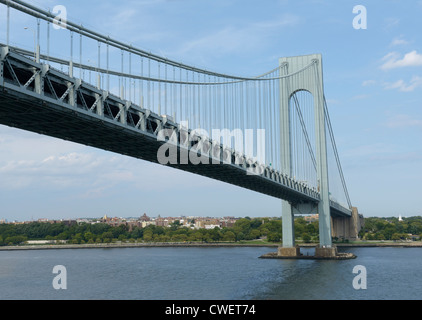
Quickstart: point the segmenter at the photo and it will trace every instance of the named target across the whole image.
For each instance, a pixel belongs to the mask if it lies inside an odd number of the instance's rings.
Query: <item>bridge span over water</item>
[[[58,23],[51,13],[21,1],[0,1],[7,10],[7,43],[0,45],[0,124],[18,128],[122,154],[197,174],[259,192],[282,200],[283,244],[279,251],[280,255],[297,255],[294,236],[294,214],[319,213],[321,255],[333,255],[332,237],[357,238],[361,218],[350,201],[337,150],[324,94],[322,57],[318,54],[295,57],[281,58],[275,69],[256,77],[241,77],[204,70],[146,52],[68,21],[62,27],[69,31],[70,59],[52,57],[49,52],[51,26]],[[34,52],[10,45],[9,34],[11,9],[34,17],[37,22],[37,41]],[[82,53],[93,45],[98,54],[98,66],[85,63]],[[41,50],[39,38],[46,36],[47,50]],[[47,25],[47,35],[41,33],[41,24]],[[77,48],[80,56],[73,55]]]

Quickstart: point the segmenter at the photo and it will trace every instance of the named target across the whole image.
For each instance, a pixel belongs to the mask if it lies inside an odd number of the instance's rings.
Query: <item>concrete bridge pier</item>
[[[304,210],[312,210],[312,213],[317,213],[316,208],[309,204],[293,205],[283,200],[282,210],[283,209],[282,221],[283,243],[278,249],[277,256],[281,258],[297,258],[301,257],[300,247],[296,245],[295,241],[294,224],[294,214],[304,213]],[[329,224],[328,231],[335,238],[352,241],[359,239],[359,233],[364,224],[364,220],[363,216],[359,214],[357,207],[352,207],[352,215],[349,217],[330,217],[331,223]],[[337,248],[331,241],[327,243],[327,238],[325,242],[321,242],[315,249],[315,258],[332,259],[338,258],[341,254],[339,254]],[[319,223],[323,223],[324,225],[322,229],[326,228],[326,223],[320,220]]]
[[[354,241],[359,239],[359,233],[362,228],[364,224],[364,220],[363,216],[358,213],[358,208],[354,207],[352,209],[352,217],[333,217],[331,222],[332,224],[333,235],[332,233],[333,238],[338,238],[339,240],[343,240]]]
[[[294,207],[288,202],[282,199],[282,245],[278,249],[278,256],[283,257],[296,257],[300,256],[300,248],[295,245],[294,219]]]
[[[279,247],[277,253],[279,257],[289,257],[293,258],[301,256],[300,247],[296,245],[295,241],[294,222],[294,214],[313,214],[318,212],[320,206],[311,203],[293,204],[286,201],[282,201],[282,246]],[[332,229],[332,223],[328,222],[324,215],[320,215],[319,223],[320,225],[320,244],[315,250],[315,257],[329,258],[337,256],[337,248],[332,245],[331,237]],[[329,221],[330,217],[328,217],[328,221]]]

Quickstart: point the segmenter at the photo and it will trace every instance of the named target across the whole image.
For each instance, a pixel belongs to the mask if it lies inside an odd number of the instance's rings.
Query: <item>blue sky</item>
[[[371,0],[365,1],[304,0],[300,1],[162,0],[128,1],[106,1],[34,0],[33,4],[45,9],[65,5],[70,20],[157,54],[214,71],[245,76],[254,76],[275,68],[280,57],[317,53],[323,54],[325,92],[339,152],[352,203],[366,216],[405,216],[422,215],[421,197],[422,165],[421,129],[422,123],[422,1]],[[202,216],[281,216],[281,201],[230,185],[115,154],[6,127],[0,127],[0,219],[16,220],[110,216],[140,216],[145,212],[151,216],[197,215]],[[13,22],[11,30],[11,43],[33,50],[33,35]],[[367,7],[367,30],[353,29],[353,8],[356,4]],[[5,43],[6,7],[0,5],[0,41]],[[68,58],[67,48],[51,45],[51,53]],[[12,11],[12,19],[24,19],[15,23],[24,23],[35,29],[34,19],[26,20]],[[61,31],[52,31],[52,37],[58,36]]]

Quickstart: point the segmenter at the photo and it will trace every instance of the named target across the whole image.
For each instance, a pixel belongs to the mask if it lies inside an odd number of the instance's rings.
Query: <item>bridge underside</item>
[[[30,98],[12,90],[4,89],[0,91],[0,124],[25,130],[105,150],[155,163],[158,163],[157,156],[157,150],[166,142],[158,141],[157,137],[136,133],[119,125],[98,119],[52,104],[40,99]],[[304,196],[293,189],[289,189],[282,185],[268,180],[258,175],[248,175],[242,170],[233,165],[221,163],[222,164],[181,164],[168,166],[221,181],[281,199],[287,199],[293,202],[303,202]]]

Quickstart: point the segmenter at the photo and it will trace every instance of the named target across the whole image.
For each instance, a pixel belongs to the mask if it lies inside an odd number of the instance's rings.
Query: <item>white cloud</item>
[[[355,100],[360,100],[365,99],[371,96],[368,95],[366,94],[363,94],[354,96],[353,97],[352,99]]]
[[[363,80],[362,86],[366,87],[367,86],[371,86],[376,84],[376,81],[374,80],[365,80],[364,82]]]
[[[59,154],[70,154],[75,152],[77,153],[81,151],[84,147],[75,143],[70,142],[41,135],[18,129],[6,127],[7,126],[0,126],[0,163],[18,159],[21,160],[33,160],[40,161],[45,159],[52,154],[58,155]]]
[[[393,39],[390,45],[391,46],[397,46],[409,44],[409,41],[406,40],[401,37],[397,37]]]
[[[67,155],[55,156],[49,156],[42,160],[10,160],[6,162],[0,162],[0,172],[2,179],[0,183],[0,187],[9,188],[7,187],[20,188],[35,186],[46,186],[63,188],[81,185],[89,182],[92,177],[90,174],[95,168],[98,168],[103,160],[99,161],[91,154],[84,154],[72,153]]]
[[[401,79],[393,83],[389,83],[385,84],[384,88],[389,90],[394,89],[396,89],[403,92],[411,92],[418,88],[422,88],[422,77],[416,76],[415,76],[407,83]]]
[[[354,148],[350,148],[350,149],[345,151],[343,155],[344,159],[354,159],[358,158],[365,159],[369,159],[375,155],[384,154],[390,154],[395,152],[396,150],[395,146],[390,144],[383,143],[378,143],[366,145],[360,145]]]
[[[409,115],[405,114],[400,114],[392,117],[386,124],[387,127],[392,128],[414,127],[422,127],[422,120],[416,119],[413,117]]]
[[[207,52],[212,51],[221,54],[228,54],[242,52],[262,47],[267,41],[272,40],[274,35],[282,28],[298,24],[300,19],[296,16],[287,14],[277,19],[252,23],[241,26],[226,26],[219,30],[182,44],[179,54],[187,54]]]
[[[394,154],[386,155],[374,155],[371,159],[372,161],[376,161],[381,164],[388,165],[395,165],[399,163],[420,162],[422,158],[421,154],[420,154],[416,152],[409,152],[401,153],[402,152]]]
[[[0,145],[0,149],[5,151],[0,158],[0,190],[12,190],[39,189],[46,193],[60,191],[65,192],[78,198],[89,199],[107,197],[115,189],[129,188],[135,192],[147,191],[170,192],[176,188],[183,190],[194,190],[198,188],[218,188],[222,186],[221,182],[198,176],[174,169],[132,158],[84,148],[77,152],[57,153],[49,148],[43,148],[41,141],[36,144],[42,150],[35,156],[27,155],[23,153],[7,152],[7,145]],[[30,141],[26,141],[23,145],[28,146]],[[4,141],[3,137],[0,141]]]
[[[400,55],[398,53],[394,52],[389,53],[381,59],[385,62],[383,64],[380,69],[387,70],[395,68],[414,66],[422,66],[422,54],[417,53],[416,49],[404,55],[404,57],[400,59]]]
[[[342,102],[340,100],[332,99],[327,99],[327,101],[326,101],[328,105],[338,104]]]
[[[385,23],[384,27],[386,30],[390,30],[396,27],[400,24],[400,19],[398,18],[390,17],[385,19]]]

